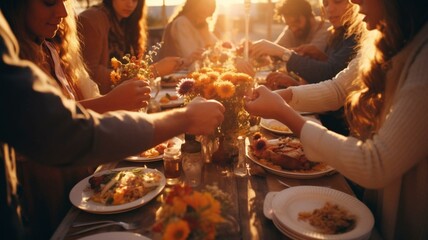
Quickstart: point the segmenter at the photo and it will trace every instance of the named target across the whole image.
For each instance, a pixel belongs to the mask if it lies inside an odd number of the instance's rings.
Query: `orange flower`
[[[235,85],[232,83],[228,81],[223,81],[219,80],[221,81],[216,81],[214,85],[216,89],[217,94],[222,98],[224,99],[229,98],[233,96],[235,92]]]
[[[175,215],[182,216],[185,212],[187,208],[187,204],[181,198],[177,197],[173,198],[173,211]]]
[[[190,229],[187,222],[183,220],[178,220],[168,224],[166,227],[165,232],[162,239],[167,240],[186,240],[190,233]]]
[[[208,84],[208,86],[207,84],[203,90],[203,97],[207,99],[213,99],[217,94],[215,86],[212,84]]]

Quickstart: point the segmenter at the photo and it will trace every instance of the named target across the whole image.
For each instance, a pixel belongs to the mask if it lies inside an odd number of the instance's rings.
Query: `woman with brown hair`
[[[113,57],[120,60],[126,54],[130,54],[134,56],[140,56],[144,54],[147,48],[147,7],[144,0],[131,0],[127,1],[117,0],[103,0],[101,4],[92,7],[82,12],[78,17],[79,25],[79,32],[82,37],[83,56],[89,70],[90,75],[98,85],[102,94],[104,94],[112,90],[110,78],[111,66],[110,62]],[[178,70],[184,63],[183,59],[176,57],[163,58],[158,62],[151,65],[152,71],[156,77],[166,75]]]
[[[280,120],[299,136],[308,158],[314,161],[327,163],[348,178],[366,188],[364,199],[375,215],[376,226],[384,239],[428,239],[428,191],[426,187],[428,182],[428,114],[426,107],[428,103],[428,71],[426,64],[428,57],[428,28],[425,2],[421,0],[351,0],[359,6],[367,27],[374,36],[366,38],[361,47],[358,58],[332,80],[316,84],[293,87],[273,93],[265,87],[259,87],[248,101],[246,107],[251,114]],[[345,113],[351,129],[351,136],[347,137],[336,134],[315,123],[305,120],[293,108],[300,111],[323,111],[333,109],[341,105],[345,105]]]
[[[207,19],[212,16],[216,9],[216,0],[187,0],[170,19],[163,36],[164,45],[160,53],[160,57],[173,56],[196,58],[198,57],[204,48],[214,45],[218,40],[212,32],[210,31]]]

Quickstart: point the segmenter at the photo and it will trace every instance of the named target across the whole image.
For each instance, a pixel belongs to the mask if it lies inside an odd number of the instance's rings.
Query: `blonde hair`
[[[74,0],[69,0],[64,2],[68,13],[68,16],[64,18],[61,24],[60,28],[55,36],[51,41],[57,46],[59,55],[61,59],[61,64],[63,68],[64,72],[69,79],[77,86],[79,85],[79,81],[91,81],[85,64],[82,56],[81,49],[81,44],[77,29],[76,19],[77,17],[74,8]],[[82,89],[77,89],[82,93]]]

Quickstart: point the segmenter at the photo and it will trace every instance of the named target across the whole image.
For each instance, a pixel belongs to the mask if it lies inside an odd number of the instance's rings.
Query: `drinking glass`
[[[163,156],[164,164],[164,174],[166,178],[166,181],[167,185],[174,185],[179,183],[180,182],[181,170],[181,156],[180,149],[175,147],[170,147],[172,148],[166,148],[164,151],[164,158]]]

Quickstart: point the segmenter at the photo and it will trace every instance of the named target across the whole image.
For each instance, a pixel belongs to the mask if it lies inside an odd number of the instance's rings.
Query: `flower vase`
[[[236,138],[236,134],[223,134],[223,135],[219,137],[219,145],[217,151],[214,152],[212,156],[212,162],[222,168],[224,168],[223,170],[227,172],[227,171],[231,169],[233,165],[234,158],[238,156],[239,150],[237,146]]]

